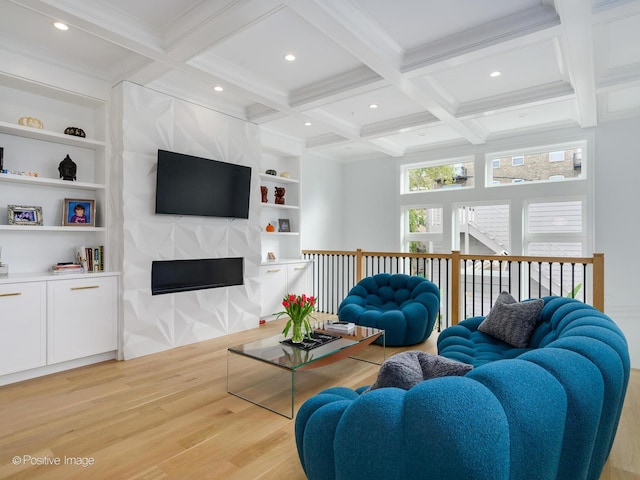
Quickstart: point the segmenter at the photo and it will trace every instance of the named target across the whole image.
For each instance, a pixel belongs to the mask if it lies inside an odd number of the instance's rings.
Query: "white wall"
[[[353,250],[360,248],[372,251],[399,251],[400,247],[397,189],[398,183],[396,161],[390,157],[372,160],[345,163],[343,168],[344,186],[344,203],[342,207],[343,243],[342,249]]]
[[[596,182],[596,229],[595,250],[605,254],[605,310],[618,324],[624,332],[629,342],[633,368],[640,368],[640,297],[638,293],[640,282],[640,258],[639,253],[640,227],[637,212],[640,201],[640,117],[601,124],[597,129],[595,174]]]
[[[113,160],[109,174],[111,190],[110,205],[113,211],[114,234],[109,234],[112,249],[119,249],[117,256],[122,274],[122,351],[124,360],[259,326],[260,307],[259,267],[260,261],[259,193],[258,167],[260,156],[259,130],[257,126],[125,81],[113,89],[112,132]],[[155,215],[155,186],[158,148],[253,167],[249,220],[160,215]],[[223,257],[243,257],[245,261],[244,285],[155,296],[151,295],[151,263],[155,260],[172,260]]]
[[[342,211],[345,201],[343,166],[340,162],[305,154],[301,159],[301,249],[341,249],[344,241],[342,224],[343,220]]]

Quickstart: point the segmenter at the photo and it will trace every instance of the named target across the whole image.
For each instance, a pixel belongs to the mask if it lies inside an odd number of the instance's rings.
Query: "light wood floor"
[[[249,480],[258,479],[301,480],[305,478],[297,457],[294,438],[294,422],[227,393],[226,388],[227,347],[280,332],[282,321],[268,323],[256,329],[124,362],[112,361],[52,375],[0,388],[0,478],[5,479],[198,479],[226,479]],[[640,480],[640,370],[633,370],[631,380],[616,441],[602,480]],[[318,391],[336,385],[355,387],[372,383],[377,373],[377,366],[353,360],[345,360],[334,365],[306,372],[302,378],[306,390],[298,394],[296,406]],[[435,353],[435,334],[420,348]],[[60,460],[61,465],[30,465],[31,462]],[[387,357],[401,349],[387,348]],[[93,463],[87,466],[68,464],[64,462]]]

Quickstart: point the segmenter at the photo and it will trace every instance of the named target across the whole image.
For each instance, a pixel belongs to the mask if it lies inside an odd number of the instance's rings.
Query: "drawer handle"
[[[269,273],[276,273],[282,270],[280,269],[271,269],[266,271]]]
[[[0,294],[0,298],[1,297],[19,296],[23,294],[20,292],[14,292],[12,293],[6,293]]]
[[[294,267],[295,270],[304,270],[308,267]]]
[[[79,290],[96,289],[101,287],[98,285],[91,285],[91,286],[73,287],[70,289],[73,291]]]

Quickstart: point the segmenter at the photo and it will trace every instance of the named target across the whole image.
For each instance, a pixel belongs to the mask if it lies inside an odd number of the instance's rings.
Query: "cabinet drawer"
[[[115,350],[117,349],[117,277],[94,277],[92,278],[54,281],[48,283],[48,307],[47,358],[50,364],[88,356]]]
[[[46,365],[46,284],[42,282],[26,283],[6,284],[0,285],[0,376]]]
[[[261,315],[264,317],[272,315],[283,310],[282,304],[282,300],[286,293],[286,278],[287,270],[286,265],[273,264],[275,265],[263,266],[260,269],[261,295],[262,296],[261,305]]]

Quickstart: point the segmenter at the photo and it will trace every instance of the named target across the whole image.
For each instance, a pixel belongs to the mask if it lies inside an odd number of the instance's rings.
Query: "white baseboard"
[[[5,375],[0,376],[0,386],[6,385],[43,376],[84,366],[109,360],[116,359],[116,351],[112,351],[87,357],[45,366]]]

